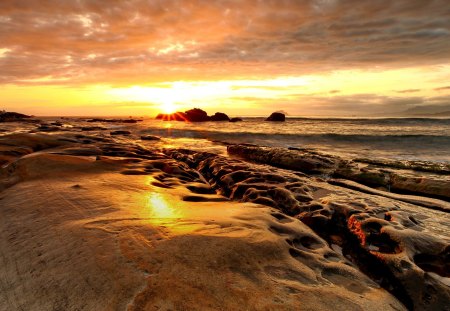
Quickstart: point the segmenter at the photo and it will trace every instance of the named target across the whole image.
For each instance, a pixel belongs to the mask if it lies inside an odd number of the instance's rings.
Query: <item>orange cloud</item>
[[[189,80],[203,79],[208,76],[212,79],[301,74],[307,74],[340,69],[382,67],[386,68],[442,63],[448,63],[450,55],[450,18],[445,0],[429,1],[412,0],[394,1],[339,1],[335,0],[281,1],[228,1],[224,0],[198,1],[155,0],[151,1],[54,1],[21,0],[0,2],[0,83],[35,83],[53,81],[57,83],[89,83],[101,81],[107,83],[142,83],[146,81]]]

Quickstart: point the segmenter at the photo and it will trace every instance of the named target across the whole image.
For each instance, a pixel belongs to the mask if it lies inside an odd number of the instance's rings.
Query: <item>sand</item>
[[[227,178],[210,163],[210,174],[205,174],[205,164],[192,160],[196,156],[186,152],[186,158],[176,157],[176,152],[160,152],[135,144],[125,143],[118,138],[57,132],[50,134],[17,134],[0,137],[0,154],[4,156],[0,176],[0,310],[406,310],[404,303],[387,290],[342,251],[342,247],[318,232],[316,223],[306,221],[308,215],[301,214],[301,204],[296,205],[297,212],[291,214],[287,196],[269,197],[262,192],[257,203],[245,200],[235,191],[230,195],[237,176]],[[307,183],[304,194],[329,206],[363,202],[367,205],[392,203],[392,199],[337,187],[321,181],[265,167],[273,175],[257,182],[268,187],[294,175]],[[447,245],[445,223],[429,220],[433,226],[414,234],[400,235],[404,230],[400,222],[392,234],[399,235],[402,242],[413,239],[400,253],[405,261],[425,247],[417,242],[427,235],[439,247]],[[432,277],[432,287],[446,286],[447,279],[439,275],[439,271],[427,272],[414,263],[414,268],[427,278]],[[248,176],[255,170],[262,172],[262,167],[219,157],[215,160],[236,164]],[[441,306],[446,296],[445,289],[443,294],[432,296],[428,307]],[[409,203],[394,201],[407,211],[421,214]],[[399,210],[385,210],[395,217],[403,217]],[[268,205],[269,199],[278,204]],[[431,214],[439,211],[427,210]]]

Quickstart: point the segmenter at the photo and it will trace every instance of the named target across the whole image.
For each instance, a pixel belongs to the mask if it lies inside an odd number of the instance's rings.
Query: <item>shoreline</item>
[[[131,132],[128,138],[132,141],[139,141],[141,136],[150,135],[159,137],[174,148],[181,148],[185,147],[200,150],[209,149],[218,151],[219,145],[251,143],[258,145],[285,148],[298,148],[330,155],[336,155],[349,160],[358,159],[380,163],[384,161],[397,162],[405,161],[450,164],[450,136],[444,134],[450,130],[450,124],[447,119],[438,124],[436,120],[423,122],[411,120],[401,124],[390,120],[387,124],[380,124],[376,121],[372,122],[350,120],[346,123],[338,121],[305,121],[298,120],[282,124],[274,122],[266,122],[261,119],[257,120],[247,119],[241,122],[183,122],[146,119],[94,118],[90,117],[81,119],[59,118],[43,119],[35,123],[0,123],[0,133],[17,132],[41,132],[48,133],[53,132],[74,131],[108,136],[112,130],[122,130]]]
[[[361,162],[349,162],[340,158],[307,151],[244,145],[228,145],[230,156],[185,149],[167,148],[156,138],[131,144],[124,133],[111,136],[69,128],[48,133],[21,133],[0,135],[0,216],[1,247],[7,257],[2,257],[0,306],[45,309],[52,305],[71,310],[84,305],[95,309],[107,302],[110,309],[127,306],[129,310],[160,308],[236,308],[253,305],[257,309],[283,308],[292,310],[302,304],[305,308],[345,310],[416,309],[430,310],[443,308],[450,299],[449,277],[445,259],[450,249],[448,230],[449,201],[445,193],[448,171],[434,167],[434,174]],[[416,197],[387,192],[383,181],[397,179],[397,185],[412,187]],[[424,197],[430,189],[436,190],[440,184],[445,200]],[[18,295],[24,288],[37,294],[28,296]]]

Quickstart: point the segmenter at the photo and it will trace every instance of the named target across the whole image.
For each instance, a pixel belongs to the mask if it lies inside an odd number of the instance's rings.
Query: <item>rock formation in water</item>
[[[243,119],[238,117],[233,117],[235,118],[231,118],[230,121],[231,122],[239,122],[243,121]]]
[[[0,111],[0,122],[12,122],[23,121],[31,118],[30,116],[23,114],[15,112],[12,112]]]
[[[230,121],[230,118],[224,113],[218,112],[217,111],[214,115],[210,116],[210,121]]]
[[[195,108],[185,111],[186,116],[188,121],[193,122],[203,122],[210,121],[210,118],[204,110],[198,108]]]
[[[280,112],[274,112],[268,118],[267,117],[265,121],[271,121],[280,122],[284,122],[285,120],[285,114]]]
[[[204,110],[198,108],[194,108],[183,112],[177,112],[170,114],[161,114],[161,113],[156,116],[156,119],[167,121],[181,121],[196,122],[219,121],[229,121],[234,120],[231,122],[243,121],[238,118],[230,119],[229,116],[221,112],[216,112],[213,116],[208,116]]]

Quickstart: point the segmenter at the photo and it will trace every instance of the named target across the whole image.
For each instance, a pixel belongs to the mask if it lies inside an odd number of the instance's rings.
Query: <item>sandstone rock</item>
[[[141,141],[142,140],[157,141],[162,139],[161,138],[157,136],[149,135],[142,135],[141,137]]]
[[[122,130],[116,130],[118,131],[114,131],[110,132],[110,135],[130,135],[131,133],[130,131]]]
[[[97,126],[88,126],[84,127],[81,127],[81,130],[84,131],[92,131],[100,130],[104,130],[108,129],[103,127]]]
[[[290,150],[282,148],[274,148],[254,146],[242,145],[231,145],[227,147],[228,153],[241,157],[245,159],[275,166],[305,173],[330,173],[334,171],[341,161],[341,159],[334,157],[326,157],[318,154],[310,153],[298,150]]]
[[[252,165],[235,159],[229,159],[206,152],[200,153],[184,150],[165,150],[166,154],[199,170],[208,181],[218,192],[235,200],[257,203],[273,207],[289,215],[295,215],[329,243],[333,249],[338,249],[364,272],[399,299],[410,310],[445,310],[450,298],[450,288],[448,287],[450,246],[445,219],[448,214],[429,210],[395,200],[348,190],[330,185],[323,181],[314,181],[310,178],[299,177],[286,171],[273,168]],[[315,242],[304,241],[302,245],[306,248],[314,248]],[[292,251],[293,256],[303,259],[304,253]],[[270,156],[257,155],[267,160]],[[275,232],[279,232],[277,228],[272,228]]]

